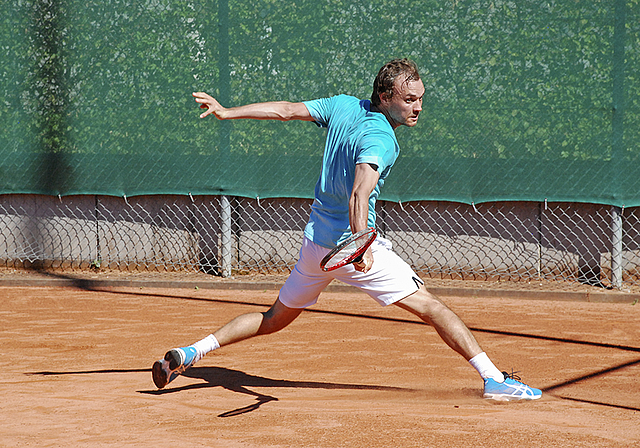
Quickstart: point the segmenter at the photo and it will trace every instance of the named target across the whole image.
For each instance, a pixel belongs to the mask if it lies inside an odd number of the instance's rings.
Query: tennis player
[[[415,63],[407,59],[398,59],[389,62],[382,67],[374,81],[371,101],[344,95],[304,102],[270,102],[227,108],[205,92],[194,93],[195,100],[204,111],[201,118],[212,115],[221,120],[234,119],[299,120],[313,122],[328,130],[321,174],[315,188],[315,198],[297,263],[279,293],[279,297],[268,311],[240,315],[205,338],[189,346],[172,349],[152,366],[154,384],[161,389],[212,350],[253,337],[278,332],[297,318],[303,309],[316,303],[321,292],[333,279],[358,287],[383,306],[393,304],[414,314],[435,329],[446,344],[466,359],[478,372],[484,382],[484,397],[497,400],[533,400],[541,397],[541,391],[530,387],[500,371],[492,362],[461,319],[440,300],[425,289],[423,282],[407,263],[394,253],[389,241],[378,237],[359,263],[351,264],[330,272],[321,271],[320,263],[325,254],[353,233],[376,225],[375,203],[381,188],[400,151],[394,130],[400,126],[415,127],[421,112],[425,90]]]

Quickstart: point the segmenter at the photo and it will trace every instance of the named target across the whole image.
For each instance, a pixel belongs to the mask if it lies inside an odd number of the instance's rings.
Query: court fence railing
[[[295,264],[310,210],[311,200],[290,198],[264,199],[222,196],[150,195],[126,198],[100,195],[54,196],[17,194],[0,196],[0,261],[5,267],[83,270],[105,268],[126,271],[195,271],[226,277],[234,275],[288,273]],[[421,201],[402,203],[380,201],[377,206],[379,235],[392,242],[395,251],[424,277],[445,279],[573,282],[615,289],[640,285],[640,209],[581,203],[497,202],[470,205],[450,202]]]

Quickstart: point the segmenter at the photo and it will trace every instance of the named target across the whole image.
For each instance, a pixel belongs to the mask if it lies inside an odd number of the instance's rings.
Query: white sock
[[[505,379],[503,374],[492,362],[488,357],[484,351],[468,361],[478,372],[483,379],[491,378],[498,382],[504,382]]]
[[[220,347],[220,345],[218,341],[212,333],[210,335],[203,339],[191,345],[197,350],[197,351],[201,358],[211,351],[212,351]]]

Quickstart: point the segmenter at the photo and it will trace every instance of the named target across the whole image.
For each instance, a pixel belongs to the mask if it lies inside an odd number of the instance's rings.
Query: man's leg
[[[213,333],[220,346],[224,346],[256,336],[270,334],[279,331],[287,326],[298,317],[303,309],[290,308],[281,303],[279,298],[267,312],[258,312],[245,314],[237,317]]]
[[[435,296],[428,292],[422,284],[419,289],[413,294],[395,303],[395,305],[412,313],[434,328],[447,345],[461,355],[468,361],[477,355],[483,352],[475,338],[461,319],[446,305]]]
[[[429,292],[421,285],[418,291],[395,303],[399,307],[413,313],[435,329],[447,345],[465,358],[476,369],[483,379],[484,383],[484,397],[501,401],[519,400],[523,399],[530,400],[541,398],[541,391],[530,387],[520,382],[515,378],[506,377],[503,373],[498,370],[481,348],[468,328],[460,318],[440,300]]]
[[[301,314],[302,309],[286,307],[278,298],[268,311],[248,313],[237,317],[207,337],[190,346],[172,349],[165,354],[164,358],[155,362],[152,369],[153,381],[158,388],[162,388],[204,356],[211,350],[260,335],[264,335],[276,332],[286,327]]]

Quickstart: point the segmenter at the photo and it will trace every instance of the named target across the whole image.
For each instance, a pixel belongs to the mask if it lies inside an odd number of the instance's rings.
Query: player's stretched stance
[[[305,308],[315,304],[322,290],[334,279],[359,288],[383,306],[393,304],[416,315],[435,329],[446,344],[466,359],[478,372],[484,381],[484,397],[499,400],[533,400],[541,397],[541,391],[530,387],[503,373],[493,364],[461,319],[441,301],[426,290],[423,283],[407,263],[392,251],[390,242],[378,237],[366,251],[361,260],[328,272],[320,267],[321,261],[332,248],[352,235],[367,228],[375,228],[375,203],[384,181],[399,154],[399,149],[394,130],[401,125],[412,127],[417,123],[425,90],[415,63],[406,59],[398,59],[383,65],[375,79],[371,101],[343,95],[300,103],[280,102],[259,103],[226,109],[206,93],[194,93],[195,99],[205,111],[200,118],[211,114],[220,119],[263,119],[312,121],[328,130],[321,175],[316,185],[311,214],[304,231],[304,238],[298,262],[280,291],[278,299],[268,311],[240,315],[207,337],[189,346],[170,350],[152,368],[154,384],[161,389],[212,350],[246,339],[279,331],[291,323]]]

